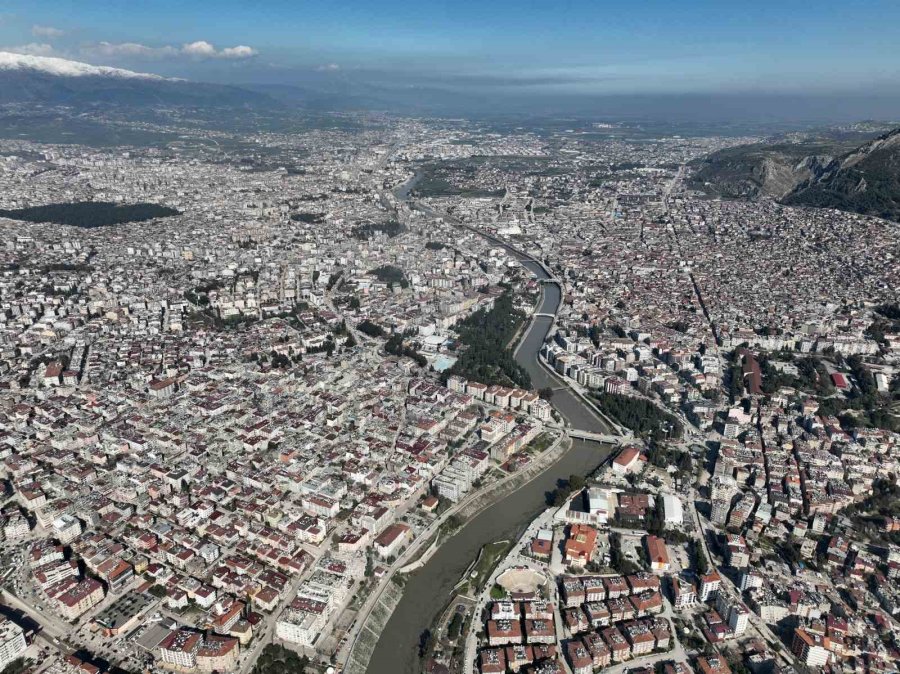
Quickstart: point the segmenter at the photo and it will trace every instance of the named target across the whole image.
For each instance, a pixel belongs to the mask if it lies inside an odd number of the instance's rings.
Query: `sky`
[[[793,0],[742,2],[731,0],[543,0],[456,0],[452,2],[389,0],[219,0],[204,2],[196,0],[5,0],[0,7],[0,49],[55,56],[191,79],[237,84],[247,83],[436,90],[489,98],[573,100],[601,96],[753,96],[775,99],[789,95],[835,100],[841,97],[882,98],[900,90],[900,0]]]

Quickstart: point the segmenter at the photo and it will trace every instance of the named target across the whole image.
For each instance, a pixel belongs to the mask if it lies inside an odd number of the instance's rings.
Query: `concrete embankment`
[[[344,670],[345,674],[365,674],[372,654],[393,612],[403,595],[402,585],[391,580],[381,594],[378,601],[361,630]]]

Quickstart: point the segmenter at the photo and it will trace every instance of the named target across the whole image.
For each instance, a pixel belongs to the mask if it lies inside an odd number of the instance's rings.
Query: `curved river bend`
[[[366,674],[419,674],[423,668],[417,654],[420,633],[431,624],[450,598],[453,589],[483,546],[494,541],[519,536],[533,518],[546,508],[546,495],[572,474],[586,475],[596,469],[607,456],[609,449],[596,443],[575,441],[571,449],[540,475],[469,520],[459,531],[441,545],[425,565],[408,576],[401,599],[383,630],[369,662]],[[537,317],[533,322],[517,350],[516,359],[530,374],[534,388],[554,386],[553,405],[573,427],[608,434],[608,429],[579,398],[555,381],[538,362],[538,354],[552,323],[550,317]],[[539,313],[555,314],[561,302],[560,287],[545,283]],[[539,264],[520,257],[525,266],[539,279],[550,278]]]

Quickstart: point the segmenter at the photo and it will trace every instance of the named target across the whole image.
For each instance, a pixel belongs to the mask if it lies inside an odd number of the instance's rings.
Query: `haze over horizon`
[[[576,0],[560,3],[462,2],[343,2],[270,0],[259,6],[235,1],[124,3],[115,6],[95,0],[79,2],[10,0],[0,18],[0,49],[223,84],[311,87],[335,92],[403,98],[415,95],[430,97],[449,114],[472,112],[593,113],[601,100],[609,114],[650,114],[660,105],[672,106],[666,116],[739,116],[778,119],[848,119],[896,117],[900,106],[900,47],[884,27],[900,21],[900,4],[886,0],[863,2],[820,2],[812,9],[800,3],[759,2],[744,8],[706,1],[632,3]]]

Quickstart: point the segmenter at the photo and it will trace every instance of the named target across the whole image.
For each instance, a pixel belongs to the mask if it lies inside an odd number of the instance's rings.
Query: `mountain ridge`
[[[125,69],[102,66],[96,66],[83,62],[60,58],[22,54],[14,52],[0,51],[0,71],[29,71],[64,77],[114,77],[132,79],[144,79],[160,81],[183,81],[154,74],[137,72]]]
[[[117,68],[113,68],[53,57],[32,56],[0,51],[0,105],[17,103],[82,107],[101,105],[136,106],[161,105],[186,106],[264,108],[279,108],[281,104],[263,93],[250,91],[239,87],[190,81]]]
[[[782,199],[784,204],[823,207],[873,215],[900,222],[900,127],[864,144],[857,149],[833,160],[818,173],[798,185]]]
[[[699,169],[693,178],[694,186],[712,194],[728,198],[751,199],[767,197],[788,205],[833,208],[900,221],[900,127],[861,143],[844,138],[834,139],[817,138],[799,143],[772,142],[738,146],[718,151],[698,162]]]

